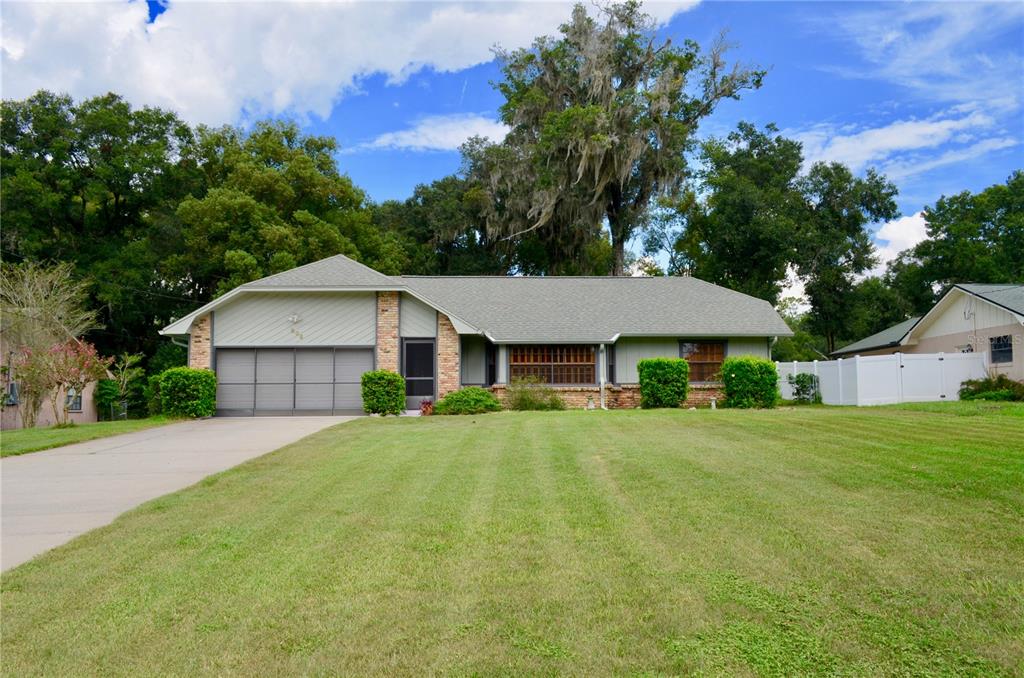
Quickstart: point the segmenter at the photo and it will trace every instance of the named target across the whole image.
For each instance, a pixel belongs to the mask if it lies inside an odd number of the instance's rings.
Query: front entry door
[[[402,373],[406,381],[406,408],[413,410],[419,409],[422,400],[433,400],[435,393],[435,339],[404,339],[402,355]]]

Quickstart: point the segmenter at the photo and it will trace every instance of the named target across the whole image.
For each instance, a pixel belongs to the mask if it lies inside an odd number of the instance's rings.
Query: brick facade
[[[208,314],[196,320],[189,335],[189,348],[188,359],[189,367],[203,369],[212,369],[212,316]]]
[[[554,386],[553,388],[563,400],[568,408],[573,409],[587,408],[591,399],[595,408],[600,408],[600,388],[596,386],[578,386],[564,387]],[[640,396],[639,385],[635,384],[612,385],[605,385],[605,404],[608,409],[626,409],[640,407]],[[691,385],[688,391],[687,400],[683,403],[683,407],[710,407],[711,400],[716,399],[720,405],[724,400],[721,385]],[[504,404],[507,391],[507,385],[495,385],[490,388]]]
[[[399,334],[399,292],[377,292],[376,347],[376,368],[395,372],[399,372],[399,357],[400,353]]]
[[[721,406],[724,400],[724,393],[721,385],[697,385],[691,384],[688,390],[687,398],[683,407],[710,407],[712,399],[716,400],[718,405]]]
[[[448,393],[459,389],[461,384],[460,343],[460,338],[449,318],[445,314],[438,313],[437,356],[437,367],[438,381],[437,386],[438,398],[442,398]]]

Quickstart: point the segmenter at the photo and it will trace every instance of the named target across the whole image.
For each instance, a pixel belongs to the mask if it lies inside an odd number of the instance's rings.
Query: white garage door
[[[362,373],[373,369],[373,349],[258,348],[254,349],[217,349],[215,358],[218,380],[217,413],[221,415],[268,415],[353,413],[362,412],[360,381]]]

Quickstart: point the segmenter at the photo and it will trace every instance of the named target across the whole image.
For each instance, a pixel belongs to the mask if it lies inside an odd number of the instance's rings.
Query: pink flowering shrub
[[[69,420],[69,404],[67,396],[71,393],[81,394],[88,383],[104,378],[113,359],[101,357],[91,343],[74,340],[52,346],[46,353],[46,361],[50,379],[50,401],[56,421],[60,424],[67,424]]]

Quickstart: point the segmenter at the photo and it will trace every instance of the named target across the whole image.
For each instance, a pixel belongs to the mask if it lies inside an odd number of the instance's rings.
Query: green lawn
[[[170,419],[162,415],[143,419],[99,422],[63,428],[54,427],[10,430],[4,431],[0,435],[0,457],[13,456],[135,431],[169,423]]]
[[[365,674],[544,675],[1024,675],[1024,407],[952,404],[909,408],[789,408],[772,411],[577,412],[363,420],[343,424],[156,501],[3,576],[3,673],[10,675],[361,675]]]

